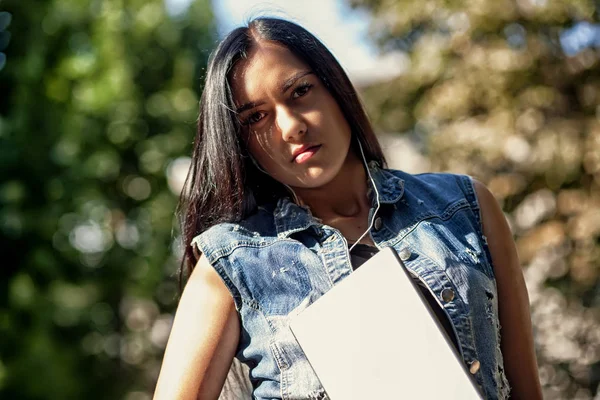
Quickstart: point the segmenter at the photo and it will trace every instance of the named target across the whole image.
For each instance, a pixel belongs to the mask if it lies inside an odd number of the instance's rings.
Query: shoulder
[[[499,240],[512,242],[512,233],[507,222],[499,203],[489,189],[482,183],[476,179],[472,179],[474,189],[477,199],[479,205],[483,228],[486,236],[493,236],[498,238]]]
[[[201,255],[186,283],[184,291],[188,292],[190,297],[199,297],[203,290],[210,289],[215,295],[218,294],[223,298],[232,298],[219,275],[204,255]]]
[[[473,185],[478,201],[482,230],[487,242],[493,261],[496,277],[501,269],[505,274],[507,270],[509,274],[520,272],[520,263],[519,263],[512,232],[499,203],[489,189],[482,183],[477,180],[473,179]]]
[[[510,239],[512,242],[512,236],[503,212],[495,197],[483,183],[468,175],[449,173],[428,173],[412,174],[399,170],[383,169],[384,174],[390,174],[404,181],[405,191],[415,195],[427,195],[431,199],[440,200],[445,204],[444,200],[453,199],[457,196],[465,198],[471,205],[476,210],[486,234],[490,233],[503,239],[503,241]]]
[[[234,222],[225,222],[214,225],[192,239],[191,245],[197,247],[200,252],[204,254],[209,263],[213,264],[218,259],[232,252],[235,248],[246,245],[264,241],[271,237],[276,236],[274,222],[273,210],[269,207],[260,207],[253,214],[240,221]]]
[[[499,205],[494,196],[488,188],[481,182],[476,179],[472,178],[472,182],[475,193],[479,201],[481,207],[483,212],[484,208],[491,211],[500,209]]]
[[[430,172],[413,174],[401,170],[389,169],[383,169],[384,173],[393,176],[411,184],[421,186],[425,188],[436,189],[447,187],[459,187],[464,190],[468,190],[472,186],[471,181],[473,180],[469,175],[441,172]]]
[[[470,176],[461,174],[433,172],[426,173],[412,174],[399,170],[385,169],[383,173],[401,181],[405,198],[413,196],[423,200],[430,206],[436,205],[441,206],[457,203],[468,203],[474,208],[478,208],[473,181]]]

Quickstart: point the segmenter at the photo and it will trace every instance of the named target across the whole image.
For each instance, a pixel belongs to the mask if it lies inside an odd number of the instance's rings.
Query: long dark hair
[[[252,161],[241,135],[241,126],[237,117],[228,75],[238,60],[246,58],[253,44],[263,40],[276,42],[284,46],[307,65],[323,83],[338,104],[352,131],[354,151],[358,151],[356,140],[361,144],[367,161],[376,160],[381,166],[385,166],[385,160],[379,144],[355,89],[341,66],[325,46],[314,36],[299,25],[282,19],[261,17],[250,21],[247,26],[235,29],[226,36],[214,51],[209,59],[205,85],[201,98],[197,134],[195,139],[191,167],[186,180],[179,206],[179,214],[185,250],[180,277],[192,271],[198,256],[189,244],[193,238],[217,223],[239,221],[254,211],[258,205],[288,195],[284,186],[258,170]]]

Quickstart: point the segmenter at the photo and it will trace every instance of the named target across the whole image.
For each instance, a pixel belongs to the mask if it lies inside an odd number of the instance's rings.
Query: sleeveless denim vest
[[[240,223],[226,223],[213,226],[192,241],[214,267],[232,294],[241,322],[240,340],[236,357],[250,367],[250,378],[254,388],[253,396],[259,399],[327,399],[326,395],[304,354],[289,329],[289,318],[303,310],[352,272],[347,242],[338,230],[323,224],[306,208],[298,206],[285,197],[276,204],[259,208],[257,212]],[[398,171],[380,169],[372,163],[370,169],[379,193],[381,206],[375,218],[371,236],[378,248],[393,247],[407,266],[429,289],[451,321],[458,342],[460,355],[473,375],[486,399],[507,399],[509,389],[504,373],[500,342],[496,284],[485,237],[482,232],[479,207],[471,180],[468,176],[448,174],[427,174],[413,175]],[[400,308],[398,318],[403,318]]]

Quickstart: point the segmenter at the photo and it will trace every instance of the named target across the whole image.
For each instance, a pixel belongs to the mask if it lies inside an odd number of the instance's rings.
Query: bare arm
[[[239,321],[233,299],[227,288],[212,266],[202,257],[193,271],[187,283],[178,307],[164,357],[156,390],[154,396],[154,400],[193,399],[218,399],[235,353],[239,338]]]
[[[533,342],[533,337],[528,296],[516,249],[510,229],[496,200],[486,187],[480,182],[475,181],[475,188],[481,209],[484,234],[487,238],[488,244],[492,258],[498,293],[499,316],[501,328],[501,346],[507,378],[512,388],[511,393],[511,399],[524,399],[531,400],[542,399],[542,394]]]

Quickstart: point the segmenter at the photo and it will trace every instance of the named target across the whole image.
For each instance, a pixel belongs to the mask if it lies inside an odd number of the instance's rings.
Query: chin
[[[309,168],[303,179],[296,179],[294,183],[289,185],[301,188],[312,189],[316,189],[320,187],[324,186],[331,182],[335,177],[339,171],[328,170],[324,170],[321,168],[316,168],[312,172]]]

